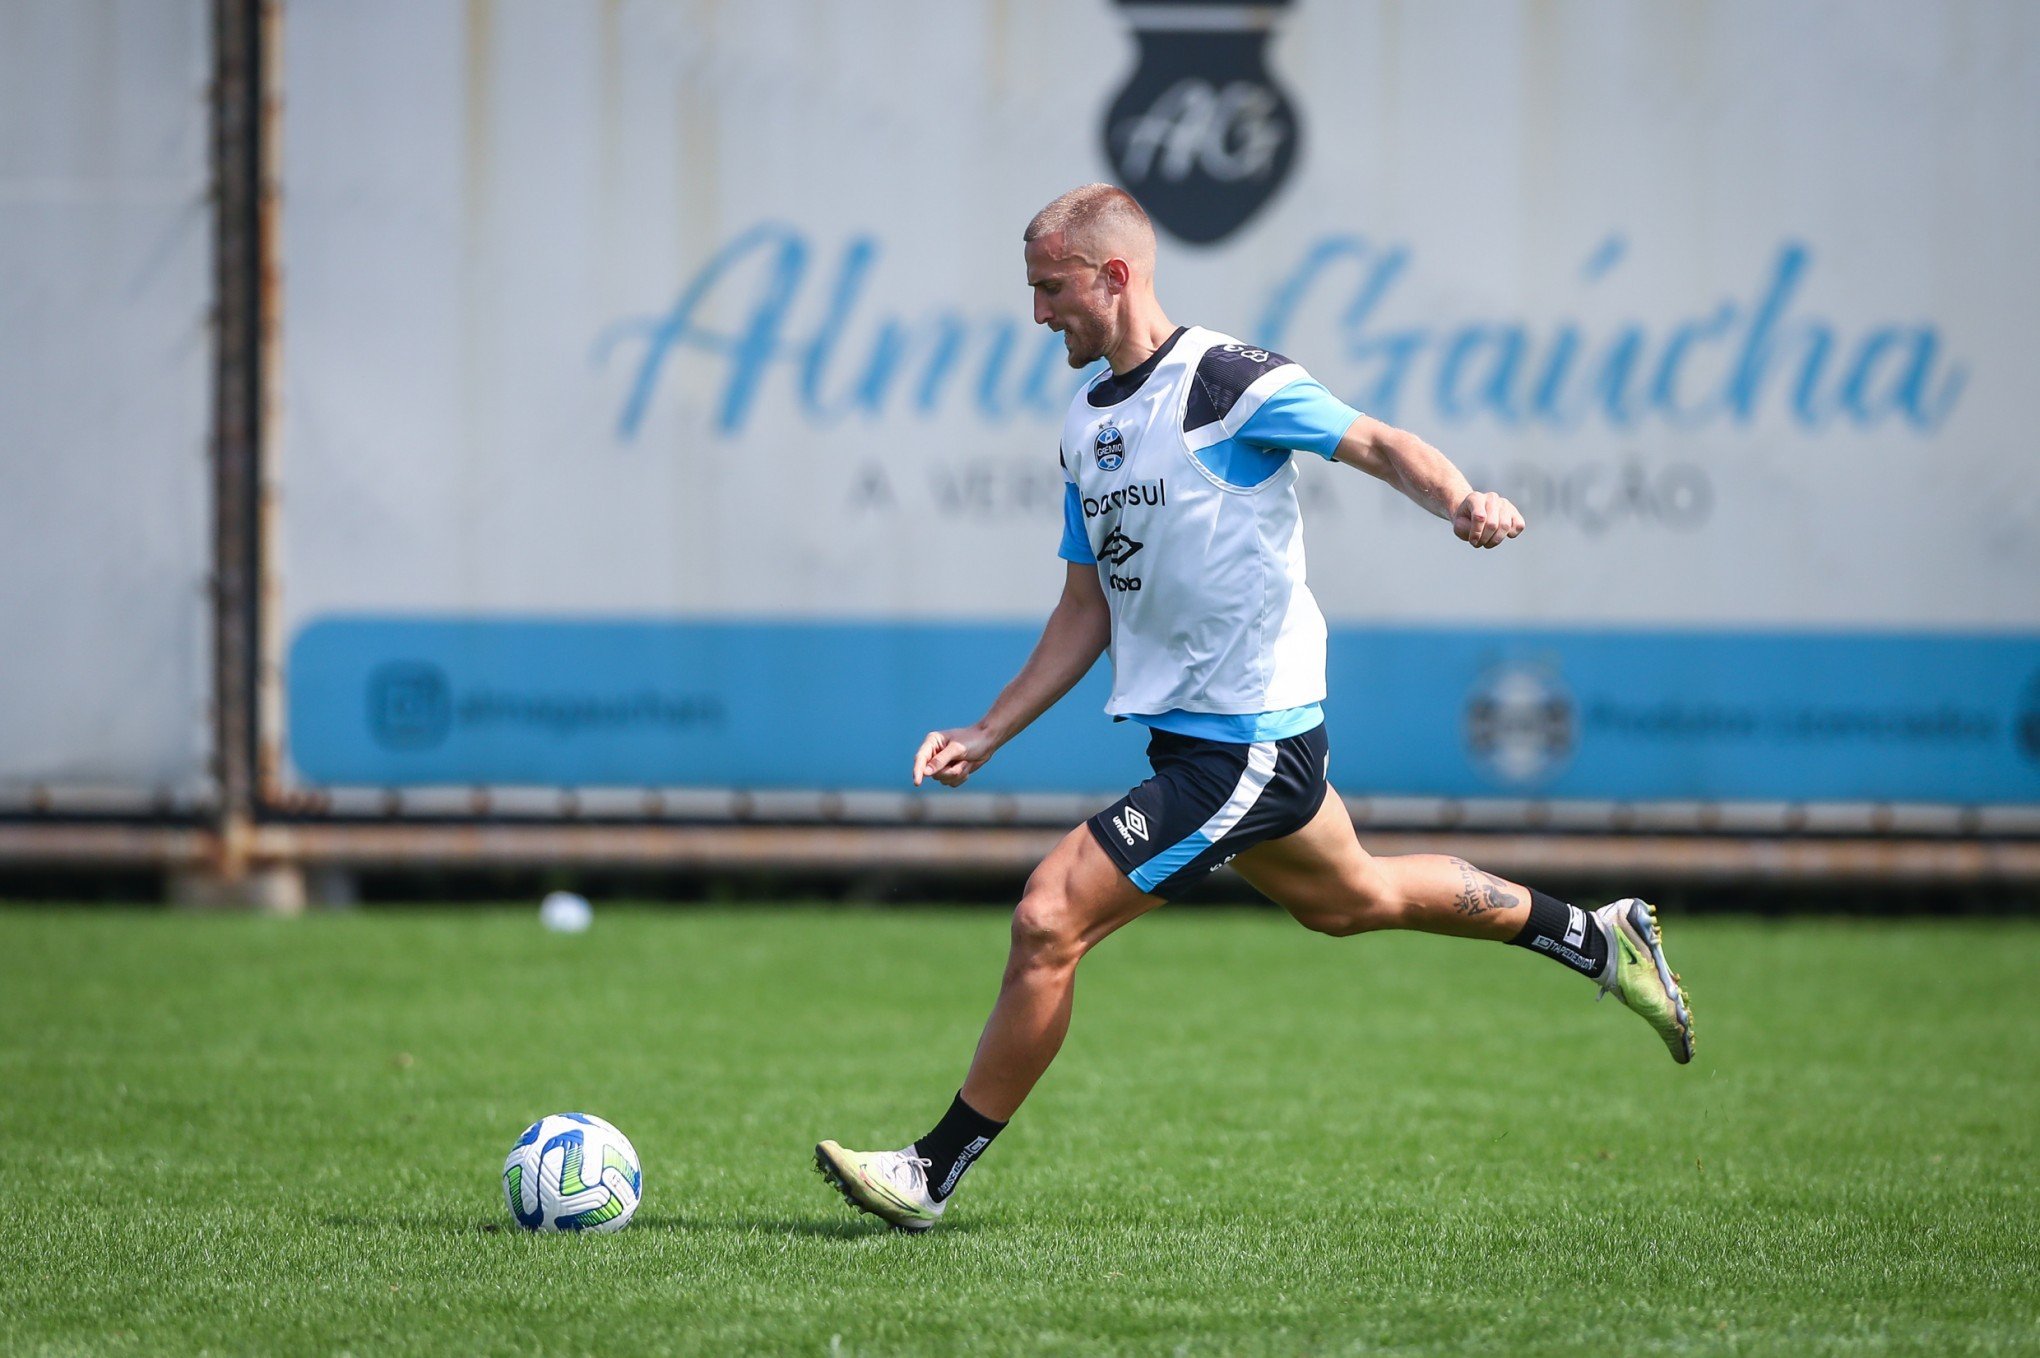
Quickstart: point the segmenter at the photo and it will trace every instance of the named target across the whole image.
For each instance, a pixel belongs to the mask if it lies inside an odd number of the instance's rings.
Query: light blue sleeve
[[[1234,436],[1245,444],[1269,450],[1283,449],[1313,452],[1330,461],[1344,433],[1361,413],[1338,399],[1314,379],[1303,377],[1285,386],[1265,400]]]
[[[1062,560],[1078,564],[1096,564],[1097,558],[1090,545],[1084,525],[1080,494],[1076,484],[1065,481],[1064,526],[1059,555]]]

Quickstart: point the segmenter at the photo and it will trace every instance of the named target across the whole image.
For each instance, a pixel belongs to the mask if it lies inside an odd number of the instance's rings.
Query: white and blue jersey
[[[1062,559],[1096,566],[1110,606],[1113,688],[1106,710],[1166,732],[1232,742],[1279,741],[1321,724],[1325,682],[1325,621],[1307,585],[1293,451],[1307,451],[1328,459],[1358,414],[1286,358],[1211,330],[1180,328],[1149,360],[1123,375],[1107,372],[1076,395],[1065,421],[1061,457],[1066,483]]]

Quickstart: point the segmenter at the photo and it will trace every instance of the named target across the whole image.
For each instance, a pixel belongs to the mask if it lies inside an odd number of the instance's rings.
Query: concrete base
[[[210,868],[185,867],[172,870],[168,877],[168,894],[172,905],[181,909],[212,911],[245,911],[285,917],[301,915],[307,907],[308,895],[304,872],[296,866],[274,865],[252,868],[234,878]]]

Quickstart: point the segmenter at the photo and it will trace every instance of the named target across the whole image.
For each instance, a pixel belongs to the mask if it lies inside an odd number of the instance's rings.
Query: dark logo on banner
[[[1097,433],[1095,441],[1094,453],[1098,467],[1106,472],[1119,469],[1124,461],[1125,445],[1120,429],[1108,424]]]
[[[399,661],[382,664],[373,671],[368,682],[368,715],[371,734],[377,743],[388,749],[409,750],[428,748],[442,743],[451,729],[453,713],[451,689],[443,669],[425,662]]]
[[[2035,674],[2026,686],[2020,711],[2016,720],[2016,737],[2023,756],[2040,765],[2040,674]]]
[[[1293,168],[1299,137],[1297,114],[1266,65],[1266,48],[1277,16],[1291,0],[1116,0],[1135,31],[1139,65],[1108,111],[1104,129],[1106,154],[1121,183],[1163,228],[1188,244],[1211,244],[1231,235],[1268,201]]]
[[[1577,718],[1572,697],[1556,674],[1541,666],[1513,664],[1496,667],[1481,676],[1469,696],[1465,712],[1465,738],[1470,755],[1488,772],[1508,785],[1532,784],[1558,771],[1570,759],[1577,742]]]

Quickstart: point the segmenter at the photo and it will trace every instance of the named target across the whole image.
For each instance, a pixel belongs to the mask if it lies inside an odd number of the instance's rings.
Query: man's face
[[[1080,369],[1106,356],[1116,339],[1118,290],[1113,287],[1105,265],[1084,258],[1069,246],[1064,232],[1050,232],[1026,243],[1027,278],[1034,297],[1034,321],[1064,335],[1069,366]]]

